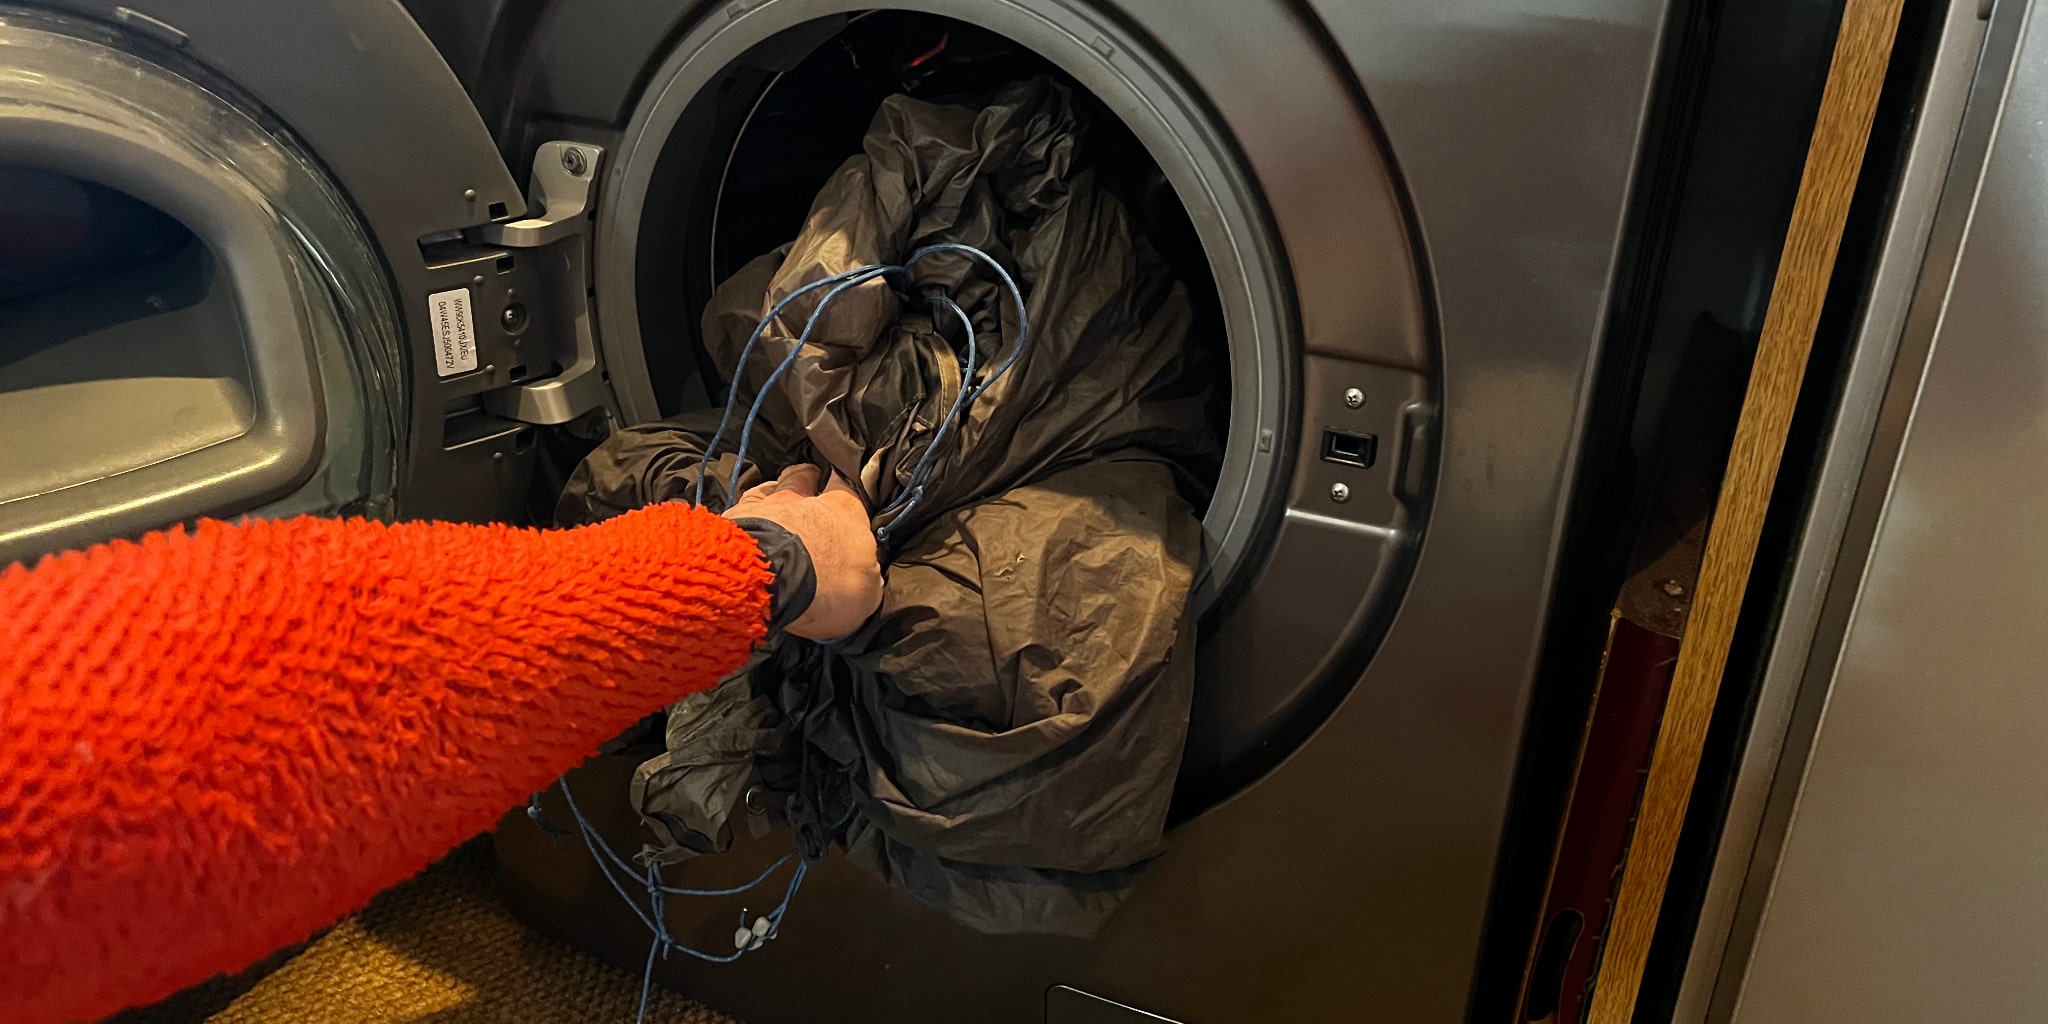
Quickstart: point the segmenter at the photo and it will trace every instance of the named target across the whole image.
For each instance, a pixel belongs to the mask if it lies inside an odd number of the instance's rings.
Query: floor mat
[[[471,844],[413,880],[382,894],[367,908],[302,948],[237,978],[223,978],[154,1007],[118,1016],[110,1024],[479,1024],[631,1024],[638,1005],[641,979],[524,928],[498,900],[489,846]],[[650,1000],[647,1021],[663,1024],[740,1024],[657,986]]]

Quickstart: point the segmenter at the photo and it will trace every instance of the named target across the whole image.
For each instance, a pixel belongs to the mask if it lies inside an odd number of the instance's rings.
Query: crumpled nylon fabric
[[[726,684],[669,709],[664,752],[639,766],[629,796],[655,836],[644,856],[666,861],[720,850],[765,819],[794,830],[807,857],[832,844],[916,898],[981,931],[1091,935],[1132,889],[1161,840],[1192,698],[1195,631],[1186,606],[1204,543],[1196,508],[1220,458],[1208,412],[1218,368],[1205,348],[1192,344],[1189,296],[1085,160],[1086,118],[1063,83],[1034,78],[977,103],[936,103],[897,95],[881,105],[857,154],[821,190],[797,239],[745,266],[717,290],[703,320],[704,346],[747,403],[794,345],[823,288],[793,303],[762,337],[746,367],[734,365],[749,334],[777,302],[812,281],[868,264],[900,264],[914,249],[942,241],[975,246],[1001,261],[1023,288],[1032,340],[1025,356],[955,427],[909,520],[887,524],[885,604],[863,630],[828,647],[783,637]],[[793,366],[766,397],[738,485],[743,490],[798,462],[828,465],[859,484],[872,510],[896,499],[962,386],[963,329],[878,280],[850,290],[829,308]],[[711,409],[614,433],[574,472],[556,513],[564,525],[592,521],[649,503],[692,498],[721,410]],[[1011,301],[984,267],[948,253],[912,268],[918,287],[942,287],[974,320],[980,381],[1009,354],[1018,334]],[[725,503],[736,428],[708,464],[707,501]]]

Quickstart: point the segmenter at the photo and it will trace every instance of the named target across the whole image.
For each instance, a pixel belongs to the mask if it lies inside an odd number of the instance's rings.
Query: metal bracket
[[[589,303],[590,217],[596,201],[596,185],[604,148],[583,143],[553,141],[542,144],[536,152],[529,194],[529,210],[535,215],[505,223],[486,225],[469,232],[474,241],[511,248],[535,250],[553,292],[544,308],[556,317],[556,358],[563,371],[548,378],[486,392],[481,398],[486,409],[497,416],[537,425],[562,425],[600,406],[615,412],[615,401],[604,376]]]

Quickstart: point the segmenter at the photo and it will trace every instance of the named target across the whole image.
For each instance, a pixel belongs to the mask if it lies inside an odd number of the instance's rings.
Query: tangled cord
[[[645,1024],[655,961],[675,951],[710,963],[730,963],[775,937],[812,864],[793,851],[781,857],[750,882],[725,889],[693,889],[664,884],[658,862],[637,868],[618,854],[583,815],[564,777],[556,780],[587,849],[608,883],[652,934],[643,974],[636,1024]],[[955,243],[939,243],[917,249],[899,266],[871,264],[808,283],[777,302],[751,332],[740,353],[718,427],[705,449],[693,501],[703,507],[708,466],[731,426],[738,402],[740,374],[767,328],[800,297],[827,288],[796,341],[756,393],[743,420],[726,489],[727,502],[735,501],[755,426],[766,397],[809,342],[826,309],[845,292],[873,280],[885,279],[901,290],[909,283],[909,268],[931,255],[948,252],[963,254],[989,267],[1011,298],[1017,322],[1017,339],[1008,355],[984,381],[973,383],[979,367],[977,335],[971,318],[954,299],[940,291],[929,300],[959,320],[965,332],[962,385],[900,491],[877,515],[897,514],[892,521],[875,532],[885,541],[893,524],[906,521],[922,499],[935,465],[935,456],[970,408],[1015,366],[1029,345],[1031,336],[1022,291],[1000,263],[978,248]],[[679,943],[666,927],[666,897],[730,897],[754,891],[794,860],[796,865],[779,903],[771,910],[748,921],[748,910],[742,909],[733,953],[715,954]],[[547,820],[535,793],[526,811],[537,826],[558,840],[566,835]],[[638,884],[648,896],[644,909],[629,890],[629,882]],[[851,820],[851,809],[839,827]]]
[[[777,302],[753,330],[741,350],[719,424],[702,457],[707,467],[731,426],[740,393],[738,378],[764,332],[796,299],[822,288],[829,288],[809,316],[797,340],[756,393],[745,416],[726,489],[728,502],[736,499],[755,424],[767,395],[792,365],[810,340],[826,309],[845,292],[875,279],[894,279],[899,288],[908,282],[909,269],[929,256],[945,252],[965,255],[989,267],[1011,299],[1017,322],[1017,338],[1008,355],[984,381],[974,384],[978,360],[976,334],[970,317],[951,297],[939,293],[932,299],[960,320],[967,335],[961,388],[900,491],[877,515],[896,514],[891,523],[877,530],[878,539],[886,540],[894,523],[906,520],[922,500],[935,464],[935,456],[972,406],[1014,367],[1030,345],[1031,334],[1022,291],[1004,267],[983,250],[957,243],[938,243],[917,249],[899,266],[871,264],[808,283]],[[704,505],[706,475],[701,469],[695,488],[695,504]]]
[[[794,851],[779,858],[754,879],[742,885],[718,889],[703,889],[672,886],[663,883],[659,864],[651,862],[639,870],[618,854],[584,816],[564,777],[556,780],[585,844],[607,882],[653,935],[643,970],[636,1024],[644,1024],[650,999],[653,970],[657,956],[665,959],[672,950],[710,963],[730,963],[776,937],[787,911],[810,870],[810,863],[799,859]],[[730,954],[714,954],[681,943],[667,930],[665,901],[668,896],[719,897],[742,895],[761,886],[794,859],[798,862],[780,901],[773,909],[748,921],[749,912],[743,907],[734,939],[736,949]],[[528,814],[546,830],[553,831],[541,812],[538,793],[528,805]],[[638,882],[648,895],[645,909],[633,897],[624,878]]]

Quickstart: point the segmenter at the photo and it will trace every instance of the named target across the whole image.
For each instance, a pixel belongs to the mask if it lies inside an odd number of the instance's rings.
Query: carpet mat
[[[157,1005],[116,1016],[109,1024],[631,1024],[639,1002],[640,978],[524,928],[499,901],[489,845],[474,842],[405,884],[383,893],[360,913],[297,949],[286,951],[240,976],[217,979]],[[740,1023],[656,986],[648,1006],[649,1024],[736,1024]]]

